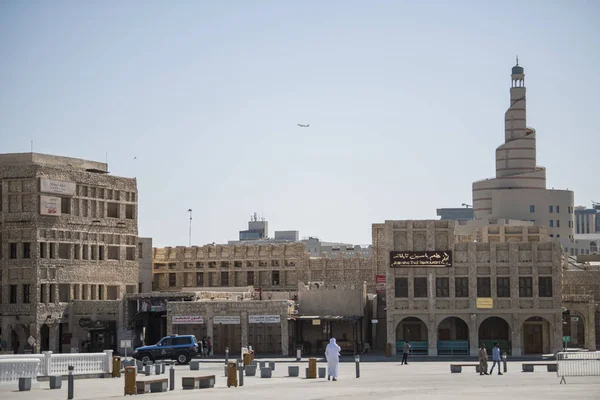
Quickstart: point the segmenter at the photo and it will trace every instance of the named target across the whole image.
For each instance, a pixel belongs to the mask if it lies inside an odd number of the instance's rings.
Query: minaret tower
[[[536,152],[535,129],[527,127],[526,120],[526,94],[524,68],[518,64],[518,56],[517,63],[512,69],[510,95],[510,105],[505,114],[505,143],[496,149],[496,178],[502,177],[512,176],[536,171]]]

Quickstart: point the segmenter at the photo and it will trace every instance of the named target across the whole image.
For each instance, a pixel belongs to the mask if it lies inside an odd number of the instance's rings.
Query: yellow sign
[[[320,320],[318,319],[313,319],[312,321],[312,325],[320,325]]]
[[[493,298],[477,298],[476,308],[486,309],[490,309],[493,308]]]

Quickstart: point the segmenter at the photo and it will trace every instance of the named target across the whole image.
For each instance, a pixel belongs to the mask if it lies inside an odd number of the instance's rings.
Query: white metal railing
[[[566,383],[565,377],[590,376],[600,376],[600,351],[593,352],[587,351],[585,352],[561,352],[557,353],[557,376],[562,378],[561,379],[560,383]]]
[[[0,384],[16,381],[20,378],[30,378],[35,379],[38,375],[41,362],[39,358],[27,358],[24,357],[20,358],[4,358],[0,359]]]
[[[75,353],[55,354],[49,351],[41,354],[0,355],[0,361],[6,361],[6,364],[14,364],[23,361],[34,360],[38,362],[37,376],[67,375],[69,365],[74,367],[73,374],[78,375],[85,374],[112,373],[112,362],[113,350],[107,350],[102,353]]]

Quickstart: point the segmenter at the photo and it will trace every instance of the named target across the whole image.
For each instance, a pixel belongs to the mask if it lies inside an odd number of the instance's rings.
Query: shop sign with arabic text
[[[452,251],[405,251],[401,252],[397,251],[392,251],[390,254],[390,268],[415,267],[452,267]]]

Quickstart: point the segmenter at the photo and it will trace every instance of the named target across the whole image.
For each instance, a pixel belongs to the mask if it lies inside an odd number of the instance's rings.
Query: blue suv
[[[135,349],[133,357],[138,360],[144,361],[169,360],[175,360],[181,364],[187,364],[194,357],[198,355],[198,344],[194,335],[175,335],[165,337],[162,339],[155,345],[139,347]]]

